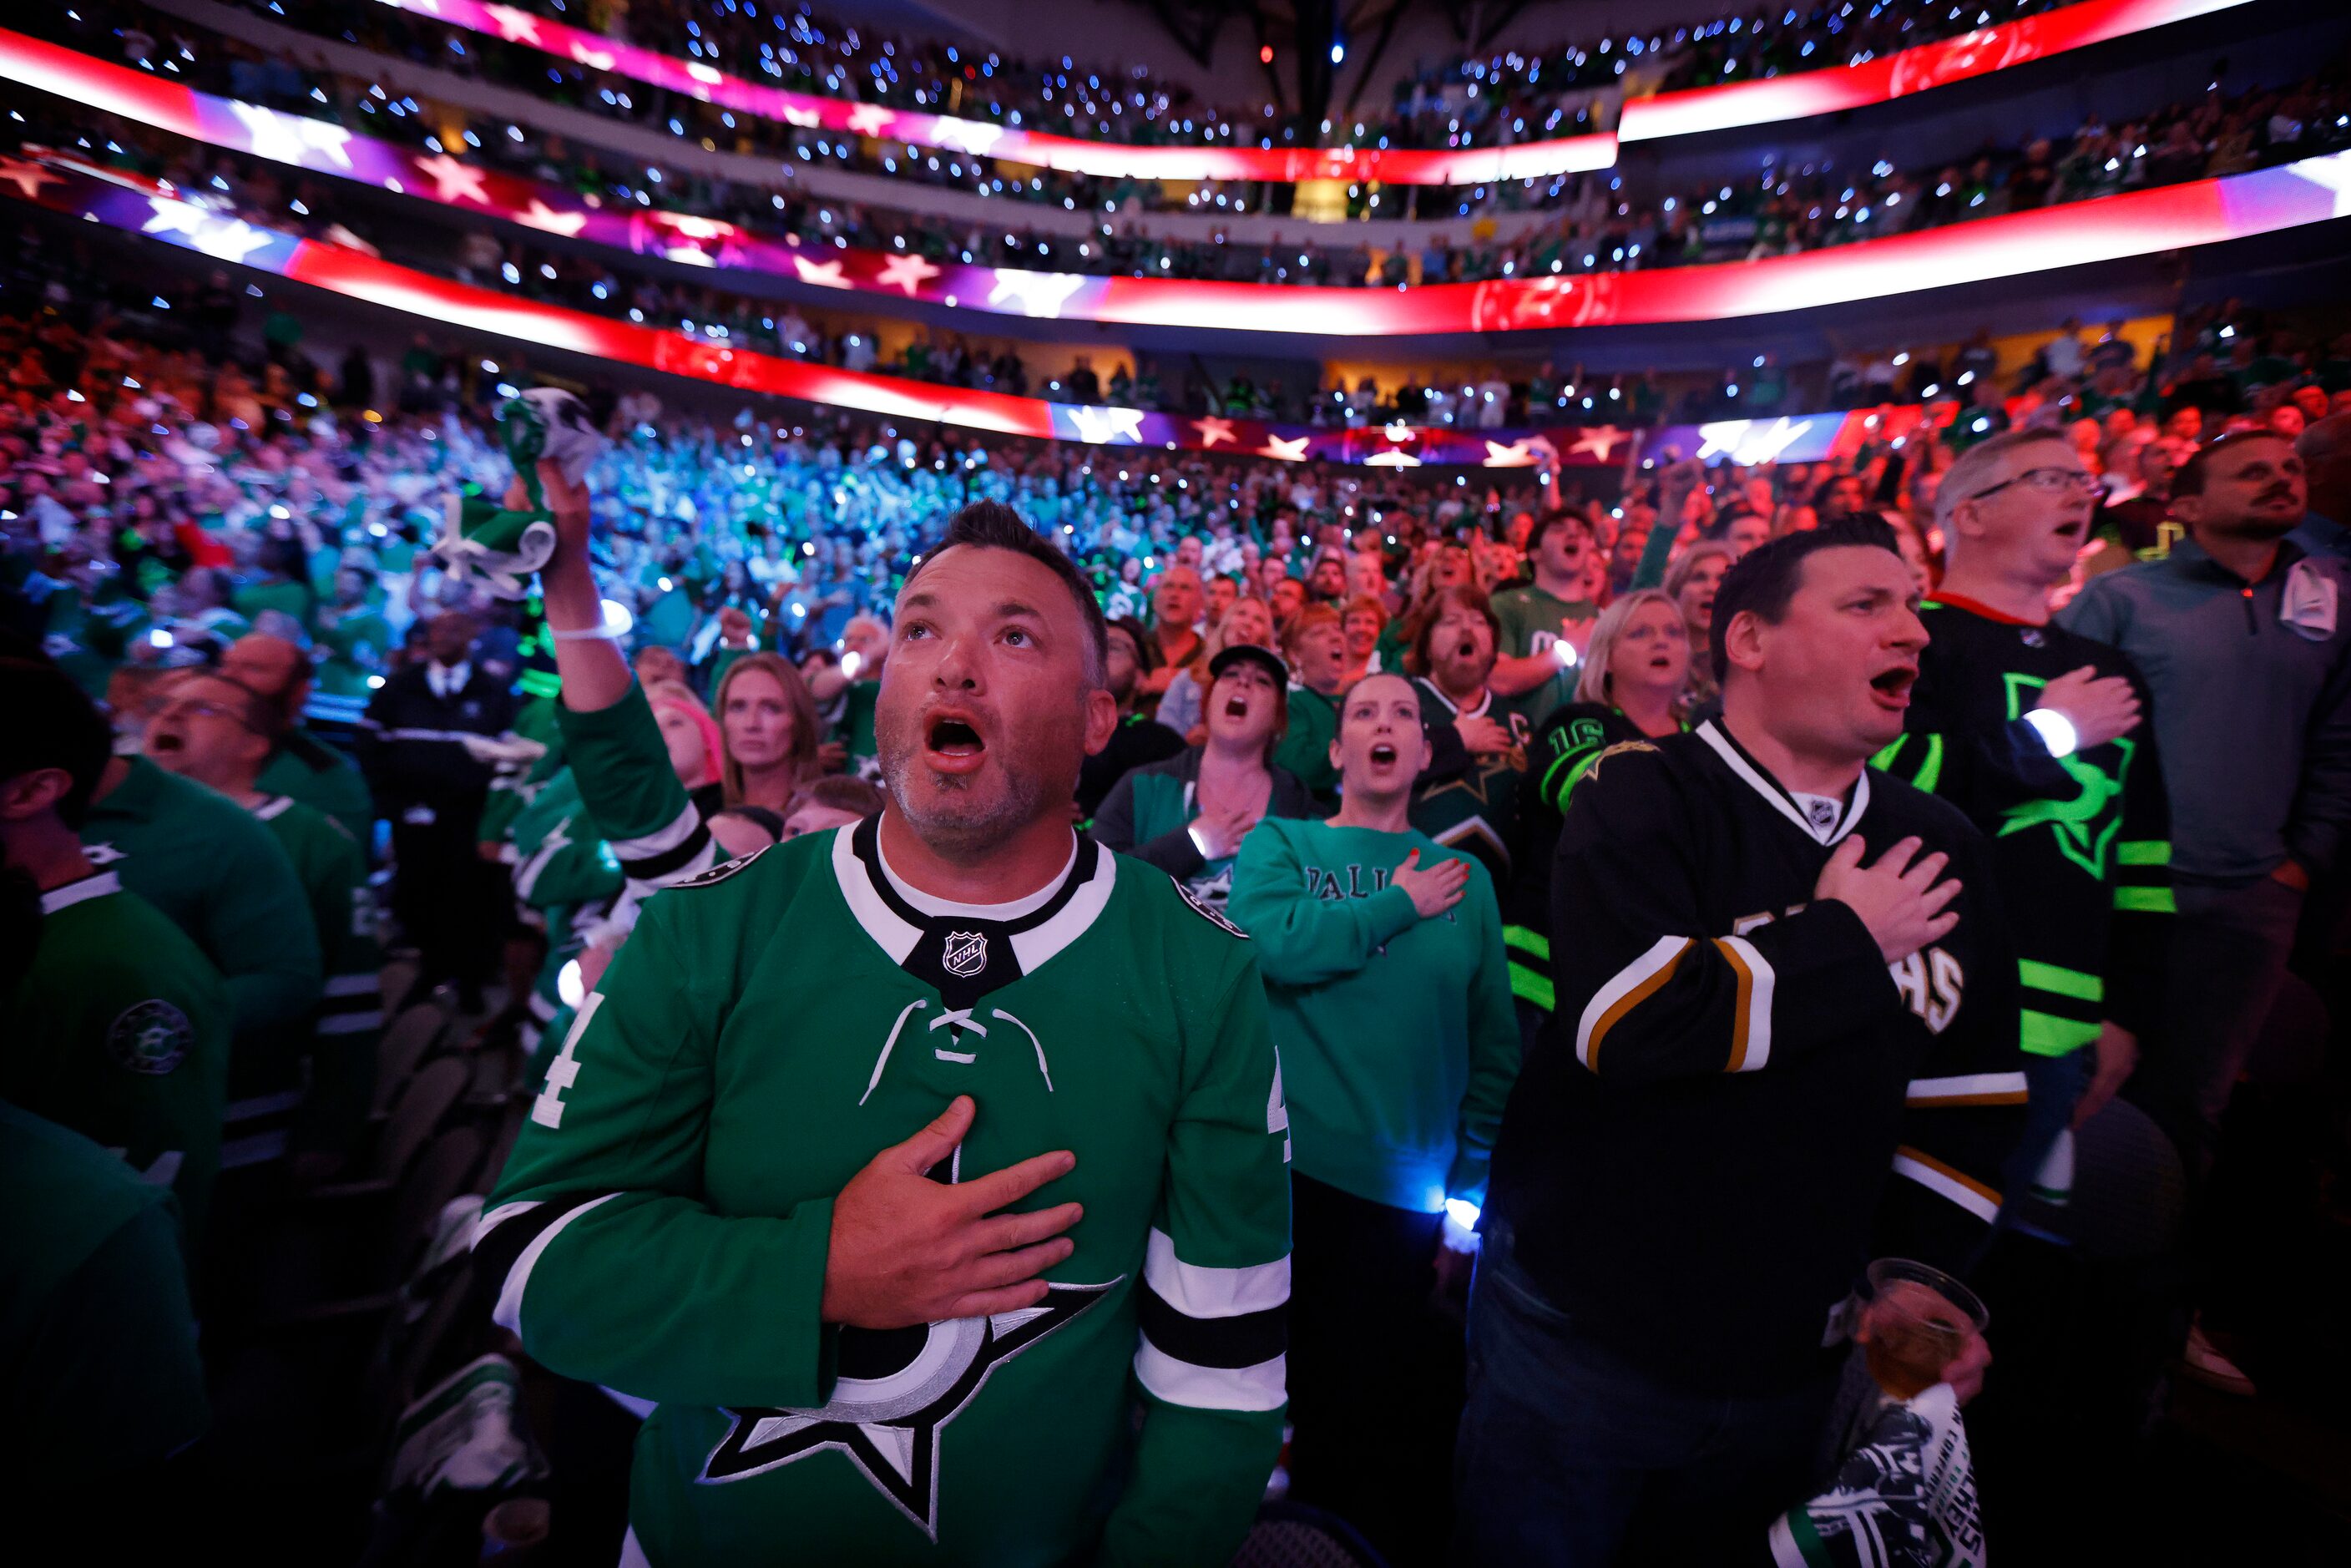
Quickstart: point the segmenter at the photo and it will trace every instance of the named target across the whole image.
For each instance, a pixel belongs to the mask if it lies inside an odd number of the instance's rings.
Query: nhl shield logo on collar
[[[977,975],[987,967],[987,938],[984,933],[951,931],[945,937],[941,962],[946,972],[958,977],[968,978]]]

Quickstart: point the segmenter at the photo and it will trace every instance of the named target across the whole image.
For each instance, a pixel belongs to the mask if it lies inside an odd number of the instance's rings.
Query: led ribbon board
[[[199,141],[643,255],[720,269],[737,267],[813,286],[1019,317],[1276,334],[1364,338],[1704,321],[1846,303],[2241,238],[2351,214],[2351,153],[2329,154],[2273,168],[2005,214],[1792,256],[1651,271],[1561,275],[1392,289],[1145,278],[936,263],[910,253],[817,246],[686,214],[594,200],[442,154],[426,155],[329,123],[218,97],[0,29],[0,77]]]
[[[1611,166],[1617,143],[1777,122],[1883,102],[2245,3],[2251,0],[2089,0],[1863,62],[1763,79],[1665,93],[1625,103],[1617,131],[1465,150],[1301,149],[1129,144],[1072,137],[776,89],[509,6],[463,0],[381,0],[396,8],[770,120],[1096,176],[1182,181],[1249,180],[1282,183],[1322,179],[1445,186],[1531,179]]]
[[[1639,432],[1610,425],[1495,430],[1388,426],[1350,430],[1271,424],[1240,418],[1192,417],[1113,406],[1071,405],[835,369],[731,346],[722,339],[614,320],[440,278],[342,246],[258,225],[231,212],[189,201],[154,182],[48,162],[0,159],[0,193],[431,321],[737,389],[843,409],[1013,435],[1146,452],[1186,449],[1298,463],[1312,460],[1401,470],[1426,465],[1516,469],[1622,467],[1634,454]]]

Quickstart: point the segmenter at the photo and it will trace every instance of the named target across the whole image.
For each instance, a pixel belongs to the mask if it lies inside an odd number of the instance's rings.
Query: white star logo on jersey
[[[942,1431],[978,1393],[995,1368],[1028,1349],[1095,1304],[1123,1281],[1124,1275],[1102,1285],[1050,1285],[1045,1302],[1034,1308],[893,1331],[841,1330],[832,1400],[818,1409],[726,1408],[734,1425],[706,1459],[699,1481],[725,1484],[828,1451],[838,1451],[934,1542],[937,1538],[938,1482]]]
[[[142,226],[142,232],[150,234],[179,233],[186,235],[193,247],[217,259],[241,264],[251,252],[267,246],[272,236],[266,232],[255,229],[242,220],[210,213],[188,204],[160,196],[149,198],[152,215]]]
[[[561,213],[548,207],[542,200],[534,196],[528,210],[517,215],[517,220],[535,228],[569,237],[576,236],[586,225],[589,214],[584,213]]]
[[[352,168],[347,146],[352,133],[343,128],[297,115],[286,114],[234,99],[229,105],[246,129],[250,151],[256,155],[297,166],[313,166],[305,153],[319,153],[346,172]]]
[[[893,255],[888,257],[875,282],[877,287],[901,287],[908,298],[915,297],[921,285],[941,275],[942,270],[917,255]]]
[[[537,46],[540,44],[539,19],[516,8],[501,5],[490,5],[484,7],[484,12],[502,39],[508,42],[517,42]]]
[[[590,68],[601,71],[611,70],[616,62],[616,55],[610,52],[599,52],[582,41],[575,39],[569,44],[569,57],[573,61]]]
[[[435,187],[435,199],[445,202],[465,199],[486,205],[488,202],[484,187],[487,171],[461,162],[444,153],[413,160],[416,170],[433,181]]]
[[[100,867],[115,863],[128,858],[125,852],[120,851],[110,841],[84,844],[82,851],[92,865]]]

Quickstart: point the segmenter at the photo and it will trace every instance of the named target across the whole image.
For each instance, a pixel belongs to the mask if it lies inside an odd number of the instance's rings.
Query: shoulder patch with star
[[[1170,883],[1187,907],[1206,920],[1235,937],[1249,941],[1249,935],[1228,918],[1224,914],[1211,907],[1195,895],[1181,881],[1170,876]]]

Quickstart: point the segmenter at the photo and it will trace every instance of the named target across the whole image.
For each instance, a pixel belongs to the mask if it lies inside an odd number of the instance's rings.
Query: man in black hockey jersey
[[[1883,524],[1854,518],[1764,545],[1733,568],[1718,595],[1712,655],[1725,708],[1694,733],[1613,747],[1589,772],[1564,820],[1553,873],[1555,1028],[1528,1056],[1501,1131],[1470,1324],[1471,1391],[1457,1456],[1462,1557],[1468,1561],[1596,1565],[1634,1549],[1676,1561],[1730,1561],[1759,1545],[1771,1513],[1809,1490],[1855,1277],[1873,1255],[1909,1256],[1957,1272],[2000,1210],[1996,1176],[2026,1096],[2017,1051],[2016,974],[1981,840],[1954,810],[1864,766],[1898,735],[1926,637],[1910,577]],[[1978,1388],[1990,1354],[1971,1337],[1944,1373],[1962,1399]]]
[[[2172,914],[2168,812],[2152,727],[2142,723],[2137,673],[2119,651],[2052,624],[2048,593],[2067,577],[2092,526],[2098,480],[2058,432],[2022,431],[2001,434],[1966,451],[1943,477],[1936,506],[1949,556],[1945,578],[1922,615],[1931,635],[1900,738],[1875,758],[1876,765],[1959,807],[1987,837],[2021,967],[2020,1036],[2033,1111],[2006,1176],[2011,1186],[2030,1180],[2067,1123],[2095,1113],[2130,1075],[2160,1006],[2162,961]],[[2064,1166],[2035,1187],[2060,1192]]]

